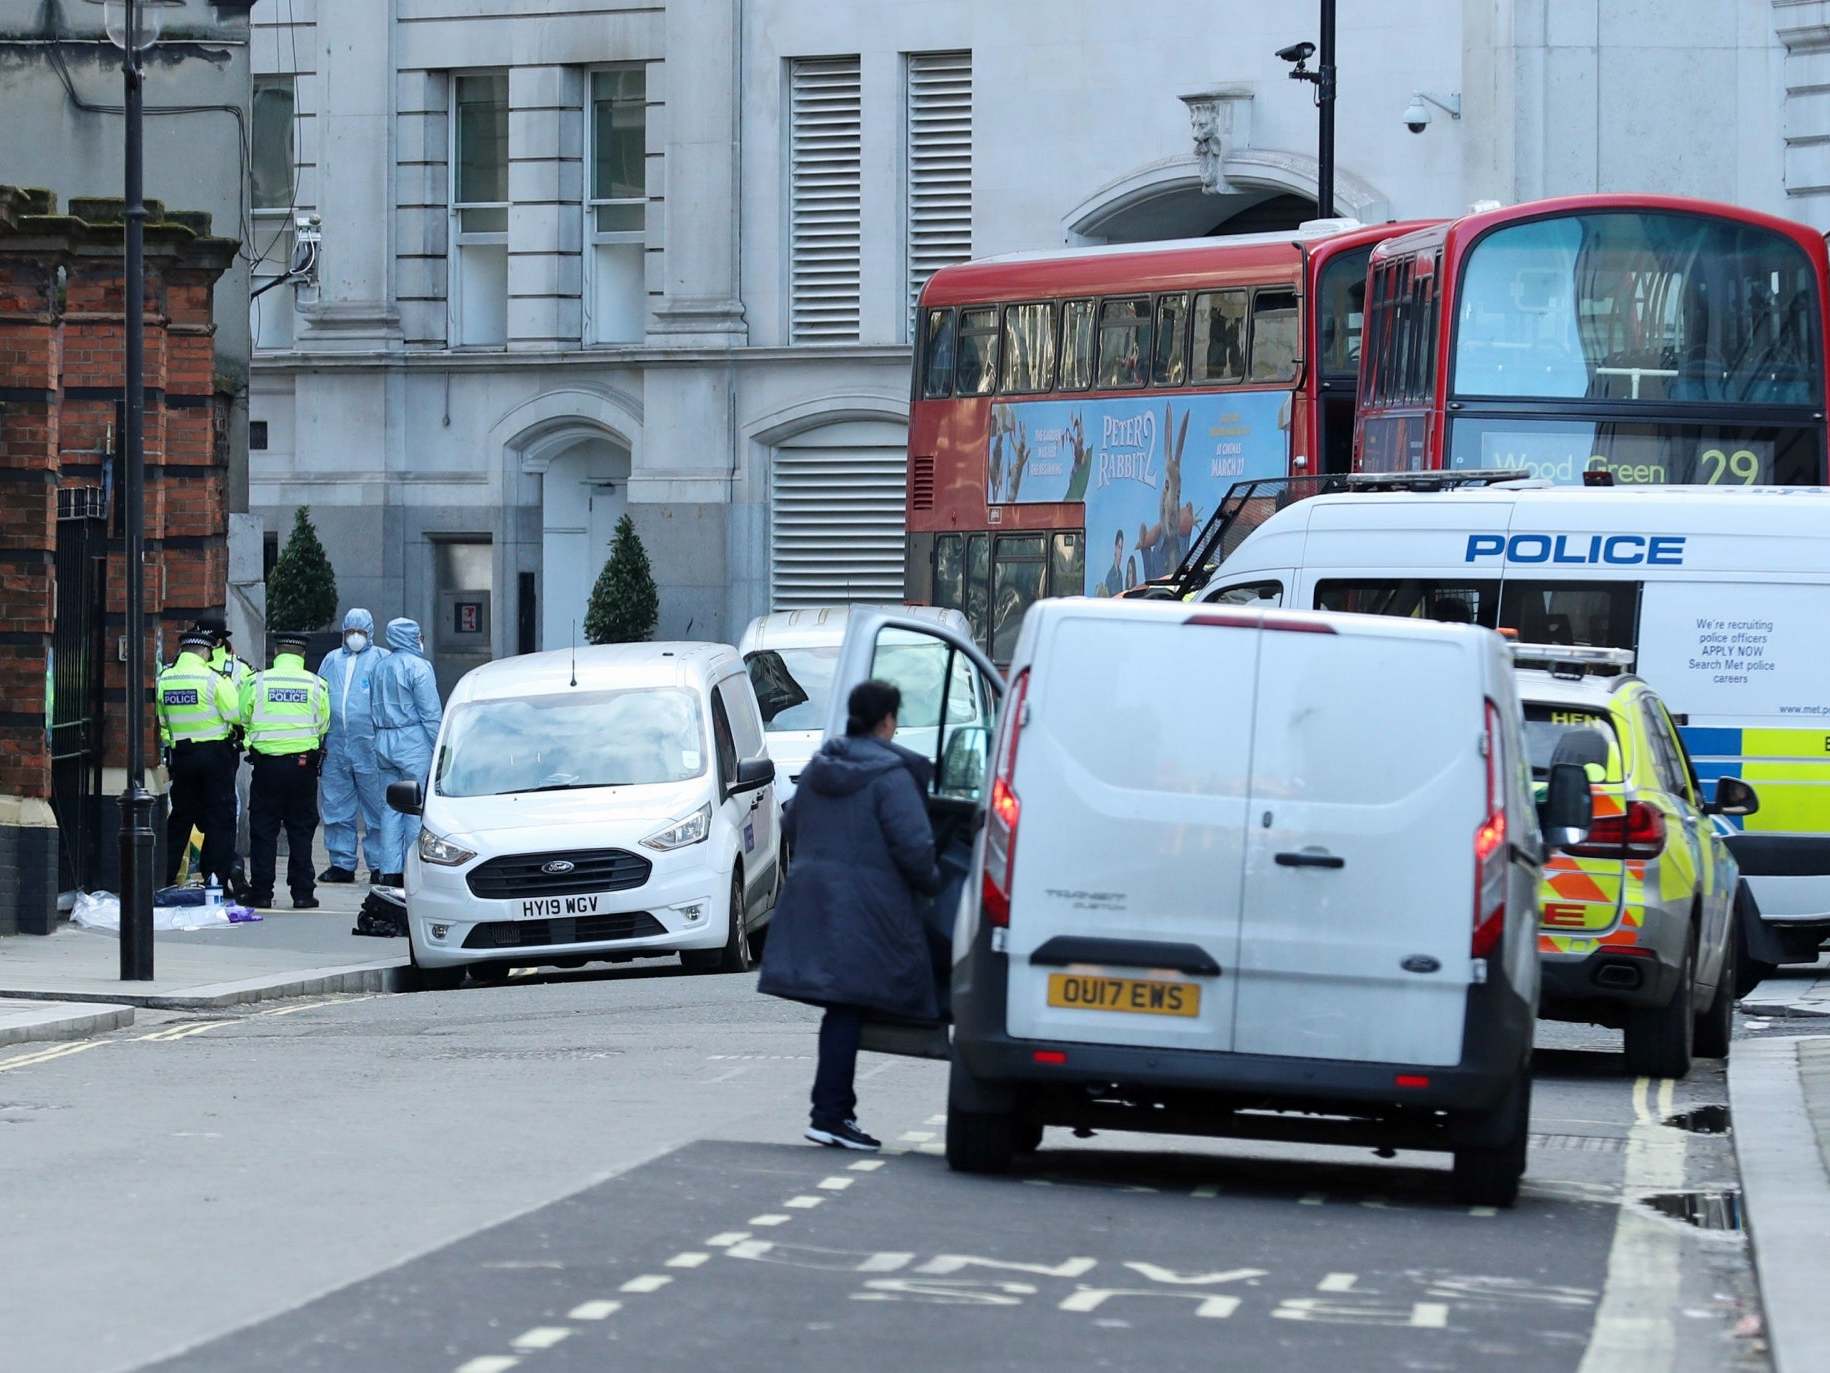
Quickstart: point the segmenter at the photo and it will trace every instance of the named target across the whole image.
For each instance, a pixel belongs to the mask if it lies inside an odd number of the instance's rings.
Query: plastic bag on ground
[[[153,910],[153,927],[155,931],[179,931],[239,923],[232,915],[230,906],[156,906]],[[82,927],[115,934],[119,933],[121,917],[119,898],[111,892],[78,894],[71,916],[72,923]],[[258,918],[251,912],[246,912],[241,919]]]

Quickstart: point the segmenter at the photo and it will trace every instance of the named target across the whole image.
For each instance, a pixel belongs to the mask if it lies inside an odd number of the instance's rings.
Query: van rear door
[[[1256,667],[1259,685],[1236,989],[1235,1051],[1305,1058],[1450,1065],[1461,1058],[1474,896],[1474,845],[1486,798],[1483,663],[1472,632],[1395,621],[1267,615]]]
[[[1230,1048],[1249,769],[1257,634],[1201,627],[1187,607],[1138,607],[1134,615],[1064,604],[1031,612],[1042,617],[1023,695],[1012,781],[1020,811],[1009,890],[1007,1024],[1011,1036],[1052,1041],[1209,1050]]]

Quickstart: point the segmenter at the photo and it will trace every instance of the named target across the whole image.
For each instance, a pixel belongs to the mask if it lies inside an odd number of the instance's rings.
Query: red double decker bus
[[[1669,197],[1610,195],[1551,200],[1495,209],[1390,239],[1371,254],[1355,452],[1358,470],[1518,469],[1559,482],[1816,485],[1826,483],[1826,340],[1830,266],[1823,237],[1806,226],[1724,205]]]
[[[1173,570],[1232,483],[1250,478],[1349,470],[1367,262],[1374,245],[1416,224],[1360,227],[1330,220],[1285,233],[1114,246],[984,259],[936,271],[920,295],[909,438],[906,600],[962,609],[991,656],[1007,661],[1025,609],[1039,597],[1068,594],[1117,595]]]

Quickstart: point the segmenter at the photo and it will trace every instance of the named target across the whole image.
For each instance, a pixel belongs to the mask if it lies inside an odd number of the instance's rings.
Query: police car
[[[1759,786],[1759,810],[1728,820],[1727,846],[1741,866],[1737,926],[1746,943],[1739,975],[1742,992],[1776,963],[1813,963],[1830,932],[1830,643],[1822,632],[1830,614],[1830,491],[1816,488],[1633,487],[1573,488],[1526,480],[1454,489],[1419,479],[1415,489],[1342,492],[1298,501],[1273,514],[1237,544],[1197,600],[1419,616],[1512,628],[1526,642],[1633,650],[1639,674],[1658,688],[1692,760],[1703,800],[1716,800],[1717,779],[1737,775]]]
[[[1594,819],[1586,839],[1549,857],[1540,889],[1541,1018],[1604,1023],[1624,1030],[1628,1068],[1638,1075],[1678,1078],[1688,1073],[1693,1053],[1726,1058],[1731,1038],[1737,954],[1732,913],[1738,868],[1711,816],[1748,816],[1758,811],[1754,789],[1736,776],[1717,779],[1714,801],[1704,801],[1694,767],[1664,704],[1646,681],[1625,672],[1633,660],[1629,651],[1518,644],[1517,684],[1525,718],[1525,745],[1535,781],[1543,785],[1557,762],[1583,765],[1590,778]]]

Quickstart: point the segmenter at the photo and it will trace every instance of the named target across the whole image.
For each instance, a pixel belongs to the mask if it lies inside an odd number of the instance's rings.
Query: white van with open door
[[[954,908],[948,1160],[965,1171],[1002,1171],[1050,1125],[1288,1139],[1453,1151],[1457,1193],[1480,1204],[1510,1204],[1524,1168],[1537,975],[1537,884],[1544,856],[1510,661],[1498,635],[1470,626],[1158,603],[1068,599],[1040,602],[1026,614],[998,722],[941,729],[932,805],[942,849],[965,878]],[[996,679],[973,645],[942,630],[887,615],[856,620],[846,641],[833,698],[909,654],[919,635],[956,670]],[[1573,767],[1552,782],[1551,817],[1578,832],[1588,821],[1587,778]],[[1352,684],[1378,683],[1382,707],[1373,710]],[[874,1029],[868,1047],[913,1051]]]

